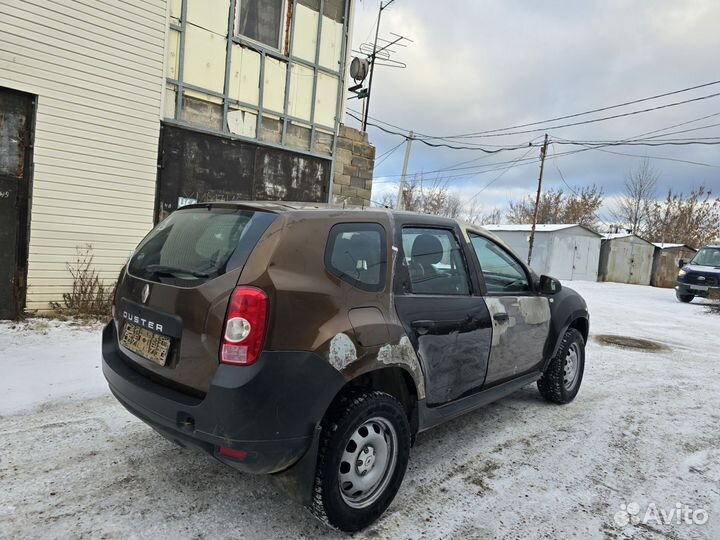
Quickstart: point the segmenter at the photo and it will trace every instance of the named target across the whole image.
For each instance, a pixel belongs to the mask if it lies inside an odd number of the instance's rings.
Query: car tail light
[[[267,323],[268,296],[261,290],[253,287],[237,287],[232,293],[226,316],[220,354],[220,363],[235,365],[249,365],[256,361],[263,347]]]

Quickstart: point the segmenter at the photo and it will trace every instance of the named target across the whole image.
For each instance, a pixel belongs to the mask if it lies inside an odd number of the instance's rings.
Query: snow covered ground
[[[665,352],[647,353],[588,343],[586,375],[576,402],[564,407],[544,403],[533,386],[418,437],[403,486],[385,516],[358,538],[720,538],[720,316],[707,313],[703,305],[677,303],[671,290],[626,285],[575,282],[567,284],[583,293],[591,309],[591,333],[624,335],[658,341],[667,347]],[[202,538],[343,537],[321,525],[281,493],[266,478],[239,474],[204,456],[175,447],[125,411],[106,391],[100,368],[100,328],[76,328],[64,323],[33,321],[27,325],[0,324],[0,538],[102,537],[107,538]],[[673,514],[670,524],[660,523],[662,512],[677,511],[677,506],[697,511],[696,520],[705,524],[684,524]],[[650,520],[633,524],[628,518],[644,518],[650,508]]]

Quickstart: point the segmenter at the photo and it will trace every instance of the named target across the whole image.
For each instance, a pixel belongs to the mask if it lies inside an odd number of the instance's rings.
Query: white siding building
[[[2,259],[16,262],[14,269],[0,268],[0,288],[26,292],[28,310],[45,309],[50,301],[59,301],[72,284],[66,265],[75,258],[76,248],[92,244],[95,265],[102,279],[113,281],[133,248],[152,225],[167,26],[167,7],[164,1],[128,0],[121,4],[108,0],[0,0],[0,107],[9,102],[26,101],[30,107],[24,126],[14,125],[27,136],[27,143],[13,148],[21,160],[29,162],[20,178],[15,178],[19,197],[15,227],[19,236],[13,252],[9,243],[2,246]],[[6,141],[14,138],[8,115],[3,119]],[[8,170],[0,170],[0,177],[12,177]],[[6,229],[13,227],[12,222],[3,224]],[[24,298],[16,298],[21,307]],[[0,116],[9,111],[0,109]],[[7,142],[0,152],[7,151]]]
[[[578,280],[597,281],[601,235],[579,224],[542,224],[537,225],[530,267],[539,275],[548,275],[561,280]],[[525,261],[527,260],[531,225],[487,225],[483,227],[499,236],[504,241]]]
[[[271,199],[327,201],[331,195],[369,193],[369,186],[350,187],[351,170],[341,177],[344,185],[333,188],[333,166],[339,144],[349,164],[361,151],[363,159],[374,157],[374,148],[339,137],[353,0],[123,0],[0,0],[0,318],[14,317],[21,309],[45,311],[73,287],[68,267],[79,249],[92,246],[93,266],[103,281],[110,285],[136,245],[158,219],[187,202],[223,199]]]

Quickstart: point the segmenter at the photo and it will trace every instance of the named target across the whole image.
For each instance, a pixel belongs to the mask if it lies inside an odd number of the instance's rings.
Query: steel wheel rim
[[[574,387],[579,377],[580,363],[580,350],[577,343],[572,343],[565,358],[563,378],[563,383],[564,387],[567,391],[571,391]]]
[[[380,417],[373,417],[359,426],[347,441],[340,460],[338,480],[341,495],[345,503],[352,508],[365,508],[377,501],[389,483],[395,469],[397,461],[398,441],[395,427],[387,420]]]

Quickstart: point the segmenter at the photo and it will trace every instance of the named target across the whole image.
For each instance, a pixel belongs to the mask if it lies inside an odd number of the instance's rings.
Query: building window
[[[238,12],[237,33],[242,36],[253,40],[273,48],[279,49],[283,28],[283,13],[285,0],[238,0]]]

